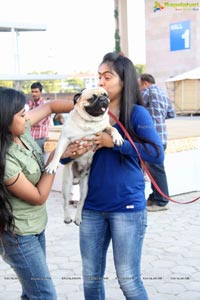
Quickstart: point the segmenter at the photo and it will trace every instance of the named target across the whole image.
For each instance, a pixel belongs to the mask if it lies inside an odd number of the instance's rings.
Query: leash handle
[[[164,194],[157,184],[147,167],[143,160],[142,159],[140,154],[135,144],[131,138],[129,134],[123,125],[109,109],[108,113],[116,122],[120,127],[128,139],[131,144],[134,148],[135,149],[138,156],[141,164],[143,168],[147,174],[150,179],[150,180],[152,184],[155,188],[163,197],[172,202],[179,204],[189,204],[194,202],[200,199],[200,196],[190,201],[186,202],[180,202],[172,199],[168,196]]]

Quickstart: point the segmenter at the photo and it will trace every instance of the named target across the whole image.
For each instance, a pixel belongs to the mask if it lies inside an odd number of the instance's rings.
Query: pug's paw
[[[123,144],[124,140],[117,130],[113,132],[112,135],[113,143],[118,146],[121,146]]]
[[[56,172],[58,165],[52,161],[53,162],[49,162],[51,163],[45,168],[46,173],[51,174],[56,173]]]
[[[76,218],[74,221],[74,222],[77,226],[81,226],[80,225],[82,221],[82,219]]]
[[[66,224],[70,224],[72,221],[72,219],[70,218],[66,218],[68,219],[64,219],[64,223]]]

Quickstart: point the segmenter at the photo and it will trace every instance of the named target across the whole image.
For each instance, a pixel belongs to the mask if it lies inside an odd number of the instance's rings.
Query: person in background
[[[38,144],[44,153],[44,145],[46,140],[48,136],[48,133],[50,121],[50,117],[48,116],[46,117],[36,124],[33,125],[31,129],[31,133],[33,137]],[[30,99],[28,103],[29,107],[29,110],[31,110],[41,105],[46,103],[46,101],[42,96],[43,85],[39,82],[35,82],[31,85],[31,89],[32,99]]]
[[[55,126],[59,125],[63,125],[64,123],[64,119],[62,114],[55,114],[53,118],[53,125]]]
[[[73,102],[58,100],[49,102],[27,112],[25,110],[26,97],[22,92],[12,89],[0,87],[0,254],[6,263],[8,263],[14,270],[22,286],[22,292],[21,299],[34,299],[57,300],[56,293],[46,261],[45,230],[47,220],[46,201],[51,190],[55,174],[46,174],[42,151],[31,135],[30,129],[32,125],[37,124],[43,119],[53,113],[68,112],[73,108]],[[83,154],[88,148],[80,149],[77,143],[69,146],[65,153],[66,157],[74,157],[73,153]],[[49,157],[47,164],[52,160],[54,152],[52,152]]]
[[[120,133],[125,138],[121,147],[114,144],[110,135],[104,132],[97,133],[93,140],[96,148],[91,167],[88,185],[88,192],[82,212],[82,222],[80,226],[80,247],[82,260],[84,293],[85,300],[105,300],[104,280],[107,251],[111,241],[117,278],[126,300],[149,300],[142,281],[140,268],[143,242],[147,224],[145,189],[144,177],[137,152],[125,136],[120,127],[111,117],[110,122]],[[141,95],[138,84],[134,65],[128,58],[114,51],[105,55],[98,68],[99,80],[99,85],[107,91],[110,99],[109,109],[122,123],[132,138],[143,160],[155,163],[163,163],[164,153],[161,141],[155,128],[152,119],[147,110],[143,107]]]
[[[175,111],[169,98],[167,94],[156,85],[154,77],[150,74],[141,74],[138,79],[139,86],[141,91],[144,104],[151,116],[154,123],[156,129],[159,135],[163,145],[164,151],[167,147],[167,129],[165,120],[169,118],[175,118]],[[151,174],[155,180],[157,184],[163,193],[167,196],[169,196],[167,178],[164,163],[160,164],[152,163],[149,162],[146,164]],[[168,200],[157,191],[155,187],[151,183],[152,192],[149,196],[147,200],[147,210],[150,212],[162,211],[168,209]]]

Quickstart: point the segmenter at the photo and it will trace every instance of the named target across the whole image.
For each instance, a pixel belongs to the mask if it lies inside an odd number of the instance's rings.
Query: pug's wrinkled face
[[[103,115],[108,109],[108,108],[110,101],[108,94],[104,88],[98,87],[100,88],[86,89],[80,94],[76,94],[74,97],[74,101],[77,106],[82,110],[85,110],[87,114],[92,115],[90,116],[97,117]]]

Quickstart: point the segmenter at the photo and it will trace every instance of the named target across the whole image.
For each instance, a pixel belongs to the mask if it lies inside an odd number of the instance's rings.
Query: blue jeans
[[[44,231],[40,234],[36,235],[30,235],[22,236],[15,234],[13,236],[5,232],[0,237],[0,252],[5,262],[9,264],[14,270],[22,286],[22,294],[21,299],[32,300],[56,300],[57,298],[55,289],[48,269],[45,256],[46,256],[45,245],[45,236]]]
[[[169,196],[168,187],[167,178],[165,170],[164,164],[160,164],[146,163],[147,167],[151,174],[154,179],[161,190],[165,195]],[[169,201],[158,192],[155,187],[151,184],[152,191],[153,191],[149,196],[148,200],[150,200],[154,203],[153,204],[161,206],[165,206]],[[164,150],[166,149],[166,145],[164,145]]]
[[[106,213],[87,210],[83,210],[82,217],[82,222],[80,226],[80,247],[82,259],[84,290],[85,300],[105,300],[104,280],[104,276],[106,264],[106,256],[109,244],[112,238],[113,255],[115,267],[118,281],[126,300],[147,300],[148,298],[141,279],[140,268],[142,246],[147,224],[146,218],[146,211],[123,213]]]
[[[40,139],[35,139],[35,140],[39,146],[42,150],[43,153],[44,151],[44,145],[46,141],[46,138],[38,138]]]

